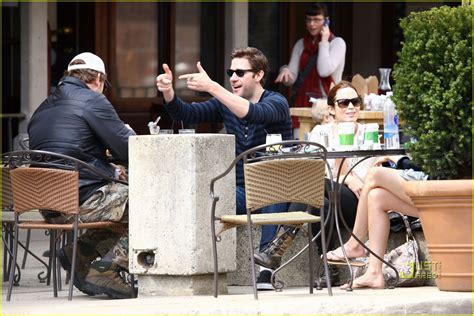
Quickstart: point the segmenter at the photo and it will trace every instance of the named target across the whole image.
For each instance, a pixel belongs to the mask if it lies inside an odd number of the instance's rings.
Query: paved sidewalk
[[[392,290],[357,290],[349,292],[334,288],[333,297],[329,297],[326,290],[320,291],[315,290],[314,294],[310,295],[307,288],[285,288],[283,292],[260,292],[258,301],[254,301],[251,287],[229,287],[230,294],[216,298],[209,296],[140,297],[136,299],[118,300],[111,300],[104,296],[90,297],[75,290],[72,302],[67,301],[67,286],[63,286],[58,298],[54,298],[52,288],[38,282],[36,275],[41,271],[40,265],[29,258],[26,269],[22,271],[20,286],[14,287],[11,302],[6,302],[7,283],[3,283],[1,315],[34,314],[60,315],[83,314],[160,314],[278,314],[373,314],[472,314],[472,293],[452,292],[443,292],[434,287],[399,288]],[[46,248],[46,241],[32,242],[32,249],[41,254]]]

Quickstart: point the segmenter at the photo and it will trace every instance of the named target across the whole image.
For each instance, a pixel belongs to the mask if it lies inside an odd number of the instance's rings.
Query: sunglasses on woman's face
[[[336,100],[337,103],[340,108],[347,108],[351,102],[354,107],[360,107],[362,102],[361,98],[359,97],[355,98],[349,99],[342,99]]]
[[[250,69],[238,69],[234,70],[232,69],[228,69],[226,72],[229,77],[233,77],[231,76],[235,73],[238,77],[242,77],[248,72],[254,72],[254,70]]]

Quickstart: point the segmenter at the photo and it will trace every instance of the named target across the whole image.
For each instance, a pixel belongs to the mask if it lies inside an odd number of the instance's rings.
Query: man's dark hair
[[[328,14],[328,10],[326,5],[322,3],[311,3],[306,12],[306,15],[309,16],[313,16],[322,15],[326,18]]]
[[[261,70],[265,73],[260,81],[262,86],[264,86],[266,79],[267,75],[269,71],[268,61],[266,57],[259,49],[252,47],[247,47],[243,48],[235,48],[231,55],[231,59],[240,58],[244,58],[248,59],[250,64],[253,71],[257,72]]]
[[[96,80],[98,74],[101,74],[100,78],[100,82],[104,82],[107,78],[106,74],[93,70],[89,69],[75,69],[70,71],[66,70],[64,73],[65,76],[69,76],[77,78],[83,81],[87,84],[91,84],[92,82]],[[86,63],[84,61],[80,59],[77,59],[72,61],[69,65],[84,64]]]

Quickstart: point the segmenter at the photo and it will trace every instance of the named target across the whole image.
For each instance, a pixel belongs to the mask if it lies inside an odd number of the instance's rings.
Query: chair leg
[[[57,278],[58,290],[61,291],[62,291],[62,285],[61,270],[61,266],[58,258],[57,255],[59,249],[62,241],[62,236],[63,238],[64,234],[65,233],[61,232],[56,236],[55,249],[56,259],[55,257],[56,263],[56,268]]]
[[[252,228],[250,220],[250,215],[248,215],[248,222],[247,227],[249,238],[249,245],[251,261],[251,266],[253,283],[254,300],[258,300],[258,293],[257,289],[256,280],[255,263],[253,253],[254,253],[253,244]]]
[[[212,249],[214,268],[214,297],[217,298],[218,296],[218,268],[217,247],[217,240],[215,226],[215,219],[211,217],[211,225],[212,245]]]
[[[72,234],[69,232],[63,232],[63,239],[61,245],[63,247],[64,247],[69,244],[72,243]],[[70,276],[69,278],[70,272],[71,271],[65,271],[66,275],[65,276],[65,285],[67,285],[69,284]]]
[[[8,241],[10,249],[13,249],[14,245],[14,227],[13,225],[9,225],[9,233],[8,235],[9,237]],[[7,274],[9,277],[11,269],[15,270],[14,269],[13,260],[11,256],[9,262],[8,260]]]
[[[49,286],[51,282],[52,268],[52,250],[54,246],[53,238],[51,229],[50,231],[49,229],[48,232],[50,238],[50,242],[49,249],[50,255],[48,259],[47,276],[46,285]]]
[[[53,275],[53,285],[54,297],[58,297],[57,277],[56,260],[57,262],[56,255],[56,239],[57,231],[55,230],[51,230],[50,234],[52,241],[51,239],[52,246],[50,250],[50,255],[52,264],[52,268],[51,266],[50,269]]]
[[[320,225],[321,243],[323,258],[322,257],[325,274],[327,287],[329,296],[332,296],[332,288],[329,275],[329,269],[327,259],[327,246],[326,237],[325,224],[324,226],[325,220],[325,216],[324,212],[321,212],[320,219]],[[336,213],[337,202],[333,203],[331,203],[329,207],[331,213],[331,207],[333,207],[332,211]],[[333,217],[337,214],[333,213]],[[319,276],[321,274],[318,274],[318,278]],[[330,193],[333,194],[333,192]],[[336,220],[337,222],[337,217]]]
[[[73,233],[73,248],[72,259],[70,276],[70,280],[74,280],[75,270],[76,266],[77,252],[78,229],[78,216],[76,213],[75,217]],[[73,288],[73,283],[75,282],[70,281],[69,284],[69,289],[68,300],[70,301],[72,300]]]
[[[11,259],[11,255],[9,255],[8,247],[7,245],[8,241],[8,237],[7,226],[5,223],[2,223],[2,233],[3,257],[3,261],[2,272],[3,282],[7,282],[9,278],[9,271],[7,270],[8,260],[9,256]]]
[[[15,223],[15,235],[13,249],[13,257],[11,261],[13,266],[10,271],[8,288],[7,297],[7,301],[10,301],[12,290],[14,279],[14,273],[15,269],[14,268],[17,262],[18,244],[18,237],[19,229],[17,225]],[[13,236],[11,236],[12,238],[13,240]]]
[[[311,223],[307,223],[308,233],[308,244],[309,250],[308,248],[309,262],[309,269],[310,267],[309,276],[309,286],[310,294],[313,294],[314,280],[314,249],[312,240],[312,238],[313,240]]]
[[[28,253],[29,246],[31,237],[31,229],[27,229],[27,233],[25,245],[25,251],[23,257],[21,268],[22,269],[26,268],[25,267],[27,257]]]
[[[9,280],[12,256],[10,249],[12,250],[11,244],[12,238],[11,234],[13,233],[12,231],[11,224],[9,223],[2,223],[3,235],[2,233],[3,249],[3,282],[8,282]],[[10,248],[9,246],[10,243]]]

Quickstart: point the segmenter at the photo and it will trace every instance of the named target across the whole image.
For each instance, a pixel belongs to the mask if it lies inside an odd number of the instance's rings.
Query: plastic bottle
[[[400,147],[399,136],[398,117],[394,102],[391,100],[392,92],[388,92],[386,95],[386,99],[384,103],[384,143],[386,149],[399,149]]]

